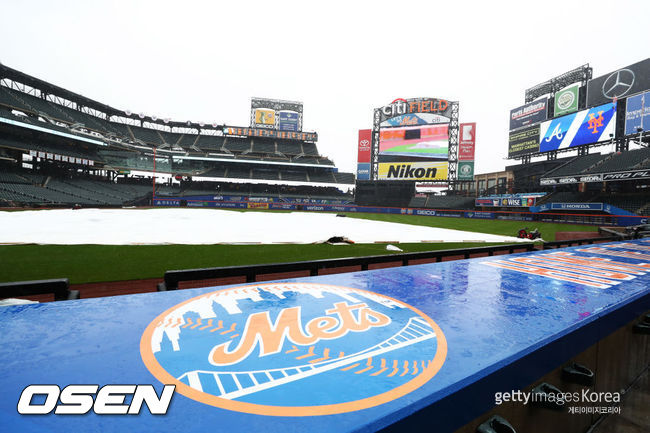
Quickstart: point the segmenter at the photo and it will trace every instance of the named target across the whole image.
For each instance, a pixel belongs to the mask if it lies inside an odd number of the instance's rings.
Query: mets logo
[[[603,126],[603,121],[604,119],[602,115],[603,111],[598,111],[598,118],[597,116],[596,118],[594,113],[589,113],[588,128],[592,130],[592,134],[598,133],[597,127],[598,128],[602,128]]]
[[[162,383],[176,385],[176,391],[195,401],[225,409],[262,415],[283,416],[309,416],[334,414],[360,410],[392,401],[422,386],[436,375],[446,359],[447,345],[443,332],[433,320],[412,306],[386,296],[364,290],[314,283],[265,283],[216,291],[187,300],[162,313],[148,325],[141,339],[140,352],[146,367]]]

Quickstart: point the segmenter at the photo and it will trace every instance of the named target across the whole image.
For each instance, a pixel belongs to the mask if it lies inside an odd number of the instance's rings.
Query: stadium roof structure
[[[138,121],[144,121],[152,123],[156,123],[171,127],[188,127],[200,129],[217,129],[223,125],[219,125],[215,128],[210,128],[211,125],[202,125],[198,122],[185,121],[187,122],[176,121],[160,122],[160,119],[149,116],[145,116],[141,118],[138,114],[132,113],[128,113],[124,110],[117,109],[74,92],[52,84],[48,82],[2,64],[0,64],[0,79],[8,79],[40,90],[48,94],[53,94],[77,103],[79,105],[99,111],[111,116],[116,116],[128,118]]]
[[[571,84],[581,82],[584,86],[588,80],[592,78],[593,70],[588,63],[572,70],[566,72],[547,81],[534,86],[525,91],[525,102],[528,103],[543,95],[554,93]]]

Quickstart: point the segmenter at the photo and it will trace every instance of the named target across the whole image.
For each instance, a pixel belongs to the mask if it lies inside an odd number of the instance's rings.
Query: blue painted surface
[[[558,250],[519,254],[380,270],[285,280],[289,282],[326,284],[369,291],[388,296],[418,309],[440,326],[446,339],[448,350],[443,367],[424,385],[395,400],[363,410],[331,415],[298,417],[256,415],[223,409],[197,402],[179,393],[175,395],[167,416],[151,416],[145,408],[139,416],[100,416],[93,414],[78,416],[19,416],[16,405],[22,389],[29,384],[103,384],[153,383],[160,392],[161,384],[145,366],[140,355],[140,340],[147,326],[163,312],[188,299],[223,288],[206,288],[0,308],[0,375],[4,389],[0,397],[0,423],[3,431],[222,431],[231,433],[257,431],[280,433],[298,431],[323,432],[376,431],[426,407],[433,407],[456,392],[469,391],[479,393],[484,379],[496,374],[546,346],[567,340],[582,329],[593,328],[594,338],[611,331],[602,326],[589,326],[612,313],[649,298],[650,276],[642,264],[650,262],[650,242],[634,241],[626,244],[617,243],[596,245],[604,250],[579,251],[595,247],[587,246],[561,249],[576,258],[603,258],[636,266],[625,281],[616,281],[603,271],[594,269],[591,276],[587,273],[590,266],[569,264],[543,267]],[[561,272],[556,277],[588,277],[582,283],[541,276],[539,272],[526,273],[493,266],[522,266],[522,259],[538,260],[534,265]],[[468,417],[478,416],[484,408],[469,406],[456,408]],[[621,257],[626,251],[637,258]],[[269,305],[257,303],[261,312]],[[488,389],[491,393],[511,389]],[[294,388],[306,393],[317,390]],[[337,380],[348,380],[344,374]]]

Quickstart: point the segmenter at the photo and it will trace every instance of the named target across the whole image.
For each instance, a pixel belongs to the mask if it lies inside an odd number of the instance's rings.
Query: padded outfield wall
[[[565,210],[569,208],[560,206],[567,203],[555,203],[559,206],[538,207],[531,207],[530,212],[518,211],[485,211],[463,210],[447,210],[401,207],[385,207],[363,206],[340,204],[312,203],[308,204],[268,201],[239,201],[215,200],[215,196],[192,196],[183,198],[174,197],[166,198],[158,197],[154,199],[153,206],[174,207],[180,206],[195,207],[208,207],[238,209],[332,212],[348,212],[394,214],[444,217],[482,219],[496,219],[526,221],[542,221],[545,215],[602,217],[610,220],[609,225],[626,226],[641,224],[645,224],[649,221],[647,216],[639,216],[605,203],[601,209],[610,215],[568,214],[553,213],[548,211],[554,209]]]

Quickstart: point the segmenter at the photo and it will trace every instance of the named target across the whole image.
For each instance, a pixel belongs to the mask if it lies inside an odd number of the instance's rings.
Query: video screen
[[[412,126],[406,127],[386,128],[380,130],[379,151],[379,155],[394,156],[419,157],[424,158],[446,160],[448,159],[448,145],[449,139],[448,124],[438,125]]]

